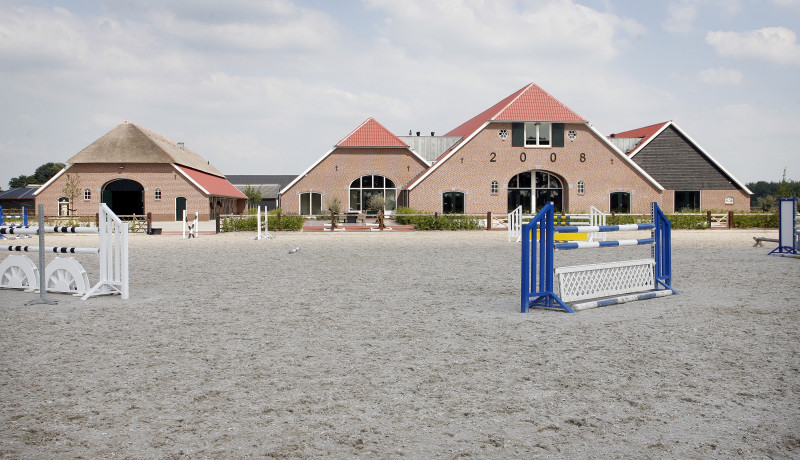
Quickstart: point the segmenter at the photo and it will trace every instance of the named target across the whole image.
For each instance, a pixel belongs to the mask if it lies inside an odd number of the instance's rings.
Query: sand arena
[[[323,233],[281,233],[273,240],[254,241],[252,233],[208,235],[189,241],[174,235],[132,235],[130,243],[131,299],[108,297],[82,300],[53,293],[57,306],[23,306],[37,294],[0,290],[0,456],[11,458],[238,458],[243,457],[406,458],[658,457],[797,457],[800,453],[800,260],[765,256],[770,248],[752,248],[752,236],[776,237],[776,231],[673,231],[674,286],[682,295],[568,314],[541,310],[519,314],[520,244],[508,243],[503,232]],[[630,248],[559,252],[556,265],[631,258]],[[87,236],[47,235],[48,245],[93,246]],[[94,282],[97,278],[96,257],[77,256]]]

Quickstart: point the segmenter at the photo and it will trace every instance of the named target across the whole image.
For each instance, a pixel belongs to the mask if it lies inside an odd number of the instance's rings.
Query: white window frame
[[[491,194],[494,195],[498,194],[499,192],[499,182],[495,180],[491,182]]]
[[[400,194],[400,190],[394,180],[386,176],[378,174],[367,174],[353,179],[348,187],[348,200],[347,207],[350,212],[367,212],[366,205],[363,193],[364,190],[378,190],[382,191],[383,196],[386,201],[387,207],[384,208],[384,212],[388,214],[394,213],[398,206],[398,198]],[[353,207],[352,192],[357,191],[359,208]],[[363,179],[370,175],[373,186],[367,187],[363,187]],[[375,177],[381,177],[384,185],[381,187],[374,187]],[[352,183],[359,179],[359,187],[353,187]],[[391,202],[394,203],[394,207],[388,207],[390,200],[388,195],[391,195]],[[392,187],[387,187],[387,181],[392,183]]]
[[[585,182],[583,181],[578,181],[577,184],[577,194],[582,195],[585,193]]]
[[[524,146],[531,148],[548,148],[552,146],[552,123],[548,122],[524,122]],[[546,125],[548,129],[547,144],[539,143],[539,131]],[[533,140],[536,143],[530,143],[528,130],[532,127],[535,128],[532,134]]]
[[[68,197],[63,196],[58,198],[58,217],[71,216],[70,207],[71,203]]]
[[[162,196],[162,193],[160,188],[156,188],[154,192],[154,199],[157,200],[161,200]]]
[[[84,201],[90,201],[91,199],[91,189],[87,188],[85,188],[84,191]]]

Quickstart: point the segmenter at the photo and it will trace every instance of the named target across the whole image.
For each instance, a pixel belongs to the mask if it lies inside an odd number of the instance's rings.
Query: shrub
[[[779,224],[779,217],[778,213],[772,213],[768,214],[734,214],[734,222],[735,228],[778,228]]]
[[[461,215],[452,215],[448,214],[435,217],[434,215],[426,214],[420,211],[409,208],[399,207],[396,211],[397,214],[416,214],[412,216],[396,216],[395,221],[402,225],[414,225],[415,229],[420,231],[429,230],[475,230],[480,229],[477,219]]]
[[[301,231],[305,220],[303,216],[295,214],[282,215],[278,219],[278,215],[281,211],[279,207],[278,209],[269,211],[269,231]],[[248,215],[246,216],[235,216],[222,218],[221,229],[224,232],[247,231],[257,231],[256,215]]]

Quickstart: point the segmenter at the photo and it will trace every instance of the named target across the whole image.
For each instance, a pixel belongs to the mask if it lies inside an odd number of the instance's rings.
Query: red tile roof
[[[622,138],[646,138],[654,134],[669,122],[662,122],[656,124],[636,129],[614,134],[610,135],[613,137]]]
[[[246,196],[223,177],[213,175],[190,168],[176,164],[175,167],[179,168],[182,172],[188,176],[211,196],[217,196],[246,199]]]
[[[642,139],[627,155],[631,156],[641,147],[647,143],[650,137],[660,131],[663,127],[671,122],[663,122],[636,129],[610,135],[611,138],[640,138]]]
[[[493,106],[446,134],[446,136],[467,136],[475,132],[487,121],[542,121],[565,122],[587,122],[583,118],[535,84],[531,83],[505,98]]]
[[[338,147],[408,147],[408,145],[401,140],[373,118],[370,117],[353,131],[335,145]]]

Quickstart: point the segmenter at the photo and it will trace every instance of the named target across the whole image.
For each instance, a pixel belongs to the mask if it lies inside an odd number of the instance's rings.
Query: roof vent
[[[416,136],[419,137],[421,133],[422,132],[416,132]]]
[[[177,145],[179,149],[184,150],[184,144],[185,146],[184,142],[178,142]]]
[[[435,136],[435,132],[431,132],[431,137],[434,137]]]

